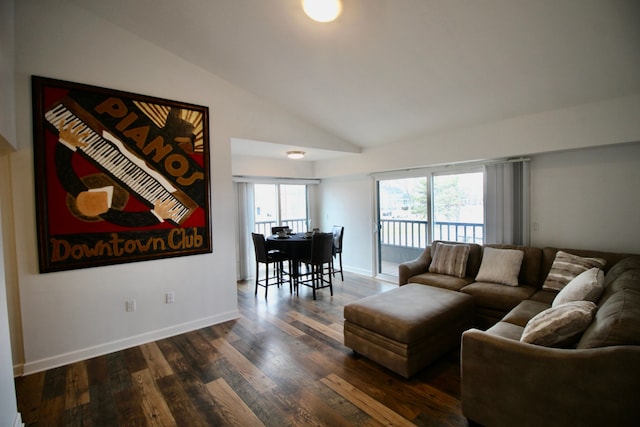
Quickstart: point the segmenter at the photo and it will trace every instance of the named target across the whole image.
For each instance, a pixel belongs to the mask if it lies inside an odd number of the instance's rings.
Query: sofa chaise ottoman
[[[358,353],[407,378],[418,372],[438,357],[459,346],[462,332],[470,328],[474,318],[474,306],[473,297],[459,292],[417,284],[408,284],[401,287],[347,304],[344,309],[344,344]]]

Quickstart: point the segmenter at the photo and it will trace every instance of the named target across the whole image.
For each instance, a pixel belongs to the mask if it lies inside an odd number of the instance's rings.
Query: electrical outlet
[[[166,293],[165,298],[166,304],[173,304],[175,301],[175,292],[171,291]]]
[[[128,312],[132,312],[136,310],[136,300],[134,299],[132,300],[130,300],[126,301],[126,311]]]

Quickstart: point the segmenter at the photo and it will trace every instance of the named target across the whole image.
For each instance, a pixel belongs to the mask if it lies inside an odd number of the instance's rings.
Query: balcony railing
[[[380,231],[380,240],[381,244],[386,245],[406,247],[417,248],[422,248],[426,247],[427,241],[427,229],[428,221],[406,220],[389,220],[385,219],[380,221],[381,226]]]
[[[381,244],[385,245],[414,248],[424,248],[427,244],[427,236],[428,222],[419,220],[384,219],[380,221],[381,226],[380,231]],[[483,244],[484,239],[484,224],[480,223],[450,222],[435,222],[433,240],[441,240]]]
[[[301,232],[307,231],[307,219],[300,219],[282,220],[281,223],[282,226],[287,226],[296,233]],[[254,232],[263,234],[263,235],[267,236],[271,235],[271,228],[278,225],[276,221],[261,221],[255,223],[255,227]]]
[[[427,236],[428,222],[419,220],[384,219],[380,221],[381,244],[385,245],[416,248],[424,248],[427,244]],[[484,225],[480,223],[446,222],[436,222],[434,232],[433,240],[443,240],[482,244],[484,240]],[[307,231],[307,219],[302,219],[281,220],[283,226],[289,226],[295,233]],[[255,223],[255,232],[270,236],[272,227],[277,225],[277,221],[263,221]]]

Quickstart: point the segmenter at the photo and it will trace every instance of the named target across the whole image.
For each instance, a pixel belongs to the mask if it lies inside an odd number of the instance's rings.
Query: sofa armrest
[[[580,350],[547,348],[517,341],[477,330],[472,328],[463,334],[461,352],[462,409],[465,416],[478,423],[485,425],[552,426],[578,425],[582,426],[601,425],[632,425],[640,419],[640,407],[637,403],[637,393],[640,388],[640,346],[619,346]]]
[[[398,265],[399,279],[399,285],[401,286],[407,284],[410,277],[426,272],[431,262],[430,247],[427,247],[420,255],[419,257],[414,260],[403,263]]]

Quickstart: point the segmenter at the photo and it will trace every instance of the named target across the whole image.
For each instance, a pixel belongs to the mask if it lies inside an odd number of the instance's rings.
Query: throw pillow
[[[587,301],[573,301],[554,307],[549,308],[531,318],[526,325],[521,338],[522,342],[551,347],[565,346],[577,339],[579,335],[587,329],[591,323],[596,306],[593,302]]]
[[[465,276],[467,261],[470,249],[468,245],[458,244],[460,245],[452,244],[437,243],[428,272],[443,274],[460,278]]]
[[[480,269],[476,277],[476,281],[481,282],[489,282],[513,286],[518,286],[519,283],[518,278],[522,262],[524,255],[524,251],[513,249],[501,249],[485,247],[483,251],[483,255]]]
[[[548,275],[543,285],[543,289],[560,291],[565,286],[574,278],[579,274],[593,267],[604,268],[606,260],[598,258],[587,258],[574,255],[562,251],[558,251]]]
[[[596,303],[604,290],[604,273],[601,269],[594,267],[580,274],[570,281],[557,295],[553,301],[552,306],[560,305],[567,302],[584,300]]]

